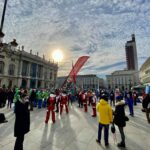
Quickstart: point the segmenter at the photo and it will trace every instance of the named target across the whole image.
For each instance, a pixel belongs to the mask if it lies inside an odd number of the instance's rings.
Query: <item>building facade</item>
[[[11,48],[9,44],[3,44],[3,46],[0,50],[0,86],[12,87],[17,86],[17,87],[30,88],[51,88],[55,86],[56,79],[57,77],[58,65],[52,62],[45,60],[44,55],[43,58],[42,58],[38,56],[38,52],[36,55],[32,54],[32,50],[30,50],[30,53],[29,53],[25,51],[23,45],[21,51],[20,49],[16,50]]]
[[[131,70],[117,70],[119,71],[114,71],[111,75],[107,75],[106,77],[107,81],[107,87],[111,89],[120,88],[122,90],[127,89],[131,89],[131,87],[138,84],[139,82],[139,71]]]
[[[150,83],[150,56],[144,63],[141,67],[140,70],[140,82],[143,83]]]
[[[138,63],[137,54],[136,43],[135,36],[136,35],[132,34],[132,40],[126,42],[125,47],[126,56],[127,66],[127,70],[138,70]]]
[[[76,86],[81,89],[89,89],[87,88],[94,89],[103,88],[104,86],[104,80],[101,78],[100,78],[93,74],[88,74],[90,75],[77,75],[76,80]],[[57,86],[59,89],[65,80],[66,78],[66,76],[62,76],[64,77],[58,77],[57,80]]]

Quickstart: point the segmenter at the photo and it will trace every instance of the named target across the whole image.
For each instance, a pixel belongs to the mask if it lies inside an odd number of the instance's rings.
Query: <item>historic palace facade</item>
[[[11,87],[18,86],[16,87],[31,88],[51,88],[55,86],[56,79],[57,77],[58,65],[53,62],[52,62],[45,60],[44,55],[43,58],[42,58],[38,56],[38,52],[36,55],[32,54],[32,50],[30,50],[30,53],[29,53],[25,51],[23,45],[21,51],[19,48],[18,50],[12,49],[10,45],[8,44],[3,44],[3,46],[4,47],[0,48],[0,86]]]

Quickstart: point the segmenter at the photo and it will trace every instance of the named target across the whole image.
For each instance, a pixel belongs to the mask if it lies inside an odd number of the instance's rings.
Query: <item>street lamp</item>
[[[11,42],[10,41],[11,47],[12,48],[10,49],[15,50],[18,45],[18,42],[17,44],[16,39],[12,39],[14,40]]]
[[[1,23],[0,31],[2,32],[4,21],[6,9],[7,4],[7,0],[5,0],[4,5],[2,16]]]
[[[5,17],[6,8],[7,4],[7,0],[5,0],[3,10],[1,22],[0,31],[0,51],[2,49],[4,45],[3,42],[3,38],[5,35],[2,30],[3,30],[4,21]],[[11,43],[10,41],[11,49],[14,50],[16,50],[14,49],[18,46],[18,42],[17,44],[16,39],[14,39]]]
[[[6,9],[7,4],[7,0],[5,0],[4,5],[2,16],[0,30],[0,43],[2,43],[2,38],[3,38],[5,34],[2,32],[3,28],[4,21]]]

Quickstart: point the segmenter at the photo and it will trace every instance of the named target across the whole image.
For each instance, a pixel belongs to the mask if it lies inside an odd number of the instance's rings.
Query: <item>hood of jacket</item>
[[[101,98],[99,103],[102,105],[107,105],[108,103],[106,100],[102,99]]]
[[[116,106],[121,105],[125,105],[125,101],[123,100],[116,102],[115,106],[116,104]]]

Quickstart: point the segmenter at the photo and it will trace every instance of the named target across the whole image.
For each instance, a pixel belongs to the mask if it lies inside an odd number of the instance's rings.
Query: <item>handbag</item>
[[[124,117],[125,121],[129,121],[129,118],[126,116]]]
[[[117,143],[116,132],[115,126],[114,123],[112,123],[111,128],[111,133],[112,131],[114,143]]]
[[[114,134],[116,130],[115,127],[114,122],[111,126],[111,132]]]

